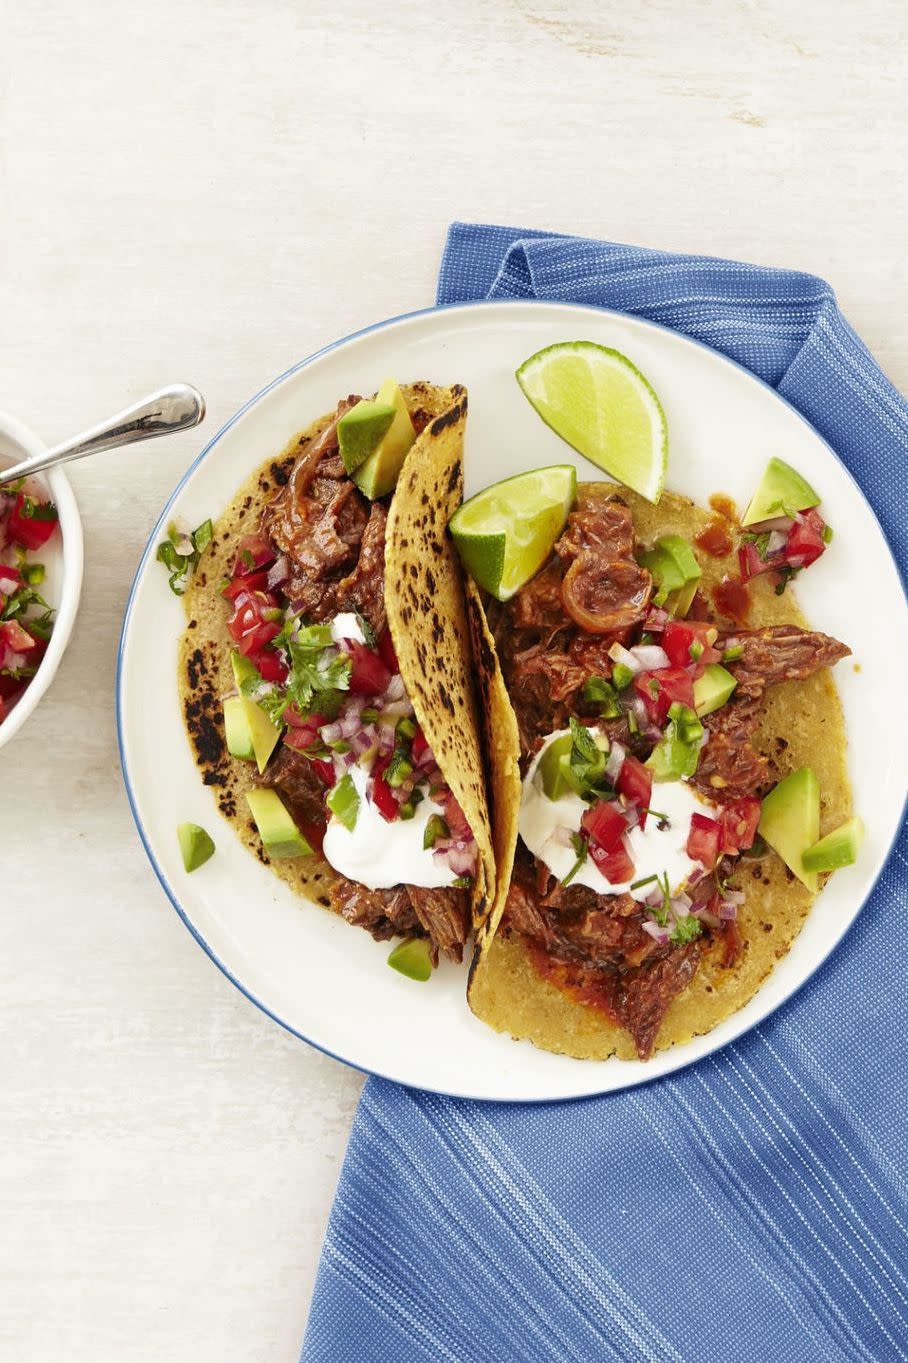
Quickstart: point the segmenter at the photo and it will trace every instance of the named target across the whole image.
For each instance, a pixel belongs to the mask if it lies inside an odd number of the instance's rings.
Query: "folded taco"
[[[418,383],[401,388],[389,380],[373,399],[346,398],[257,468],[219,519],[185,595],[187,623],[181,643],[180,686],[187,729],[204,781],[215,790],[221,812],[258,857],[307,898],[315,899],[381,940],[403,936],[434,963],[442,955],[460,961],[469,932],[482,923],[496,883],[461,570],[445,532],[448,519],[461,500],[463,435],[467,404],[465,390]]]
[[[776,519],[775,528],[748,535],[682,497],[666,492],[655,506],[632,493],[601,483],[581,485],[566,523],[542,569],[506,602],[485,597],[486,622],[475,590],[471,598],[474,646],[484,680],[499,884],[473,963],[468,996],[474,1013],[497,1030],[579,1058],[640,1058],[708,1031],[746,1003],[798,935],[819,884],[802,855],[819,837],[819,821],[836,828],[850,813],[843,718],[828,667],[849,652],[846,646],[807,627],[780,572],[759,576],[766,564],[782,564],[778,543],[804,538],[805,515]],[[789,558],[788,574],[812,559],[799,545]],[[742,583],[738,562],[758,562]]]

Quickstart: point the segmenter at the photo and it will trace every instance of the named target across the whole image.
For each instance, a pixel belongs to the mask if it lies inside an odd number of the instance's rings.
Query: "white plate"
[[[906,795],[908,736],[904,725],[880,722],[894,679],[908,674],[908,611],[897,571],[877,522],[854,483],[825,442],[775,392],[720,355],[667,330],[622,314],[556,304],[505,302],[428,310],[371,327],[303,361],[249,402],[208,445],[169,500],[140,564],[124,620],[117,689],[118,723],[125,781],[140,834],[158,877],[178,912],[209,955],[248,997],[287,1029],[353,1066],[422,1088],[485,1099],[542,1100],[593,1094],[648,1080],[694,1061],[751,1027],[792,994],[820,964],[853,920],[877,878],[899,827]],[[837,531],[831,550],[799,582],[799,598],[813,625],[850,643],[855,656],[835,669],[848,723],[849,763],[856,804],[868,828],[858,865],[834,875],[790,952],[749,1005],[706,1036],[646,1062],[582,1062],[542,1052],[492,1032],[475,1020],[464,1001],[466,971],[444,964],[428,985],[416,985],[385,966],[388,946],[300,899],[241,847],[197,773],[183,727],[174,673],[183,612],[153,554],[168,519],[177,514],[193,525],[220,512],[251,469],[346,393],[374,391],[384,377],[466,383],[470,399],[466,460],[467,493],[522,469],[571,459],[571,451],[532,411],[513,377],[517,364],[545,344],[583,337],[620,349],[645,372],[665,405],[670,434],[669,486],[702,501],[719,489],[743,503],[772,453],[788,459],[822,494],[824,514]],[[174,828],[187,819],[211,829],[218,847],[211,861],[189,877],[182,867]],[[580,476],[602,476],[578,456]]]

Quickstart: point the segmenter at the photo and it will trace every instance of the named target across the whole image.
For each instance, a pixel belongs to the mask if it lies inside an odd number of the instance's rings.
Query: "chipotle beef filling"
[[[489,602],[489,614],[520,733],[523,771],[547,734],[567,727],[570,715],[589,720],[597,711],[583,699],[584,684],[593,676],[611,679],[613,665],[607,650],[616,642],[632,647],[643,633],[653,586],[650,574],[640,566],[630,507],[604,489],[583,488],[563,534],[540,573],[505,604]],[[537,970],[579,1001],[598,1008],[630,1033],[641,1059],[650,1056],[668,1005],[692,982],[708,938],[677,944],[656,942],[643,928],[646,909],[627,894],[601,894],[582,886],[561,887],[521,843],[506,904],[502,930],[525,940]],[[789,625],[729,633],[719,620],[711,620],[721,632],[715,646],[740,655],[724,663],[739,683],[732,700],[703,720],[707,734],[693,786],[720,803],[766,793],[769,763],[751,744],[767,687],[789,680],[802,680],[850,652],[836,640]],[[625,714],[599,722],[612,740],[644,759],[654,742],[630,731]],[[732,965],[743,945],[736,922],[710,927],[709,933],[722,939],[723,964]],[[700,597],[697,618],[711,618]]]
[[[335,416],[320,436],[303,447],[281,489],[264,510],[260,532],[278,555],[287,557],[287,577],[280,590],[290,608],[310,622],[325,622],[342,612],[356,612],[367,621],[377,639],[385,632],[384,566],[387,501],[369,502],[350,479],[338,452],[337,421],[359,399],[354,395],[340,401]],[[440,953],[459,963],[470,928],[469,891],[457,886],[429,889],[409,885],[373,890],[336,872],[330,892],[332,907],[349,922],[363,927],[378,941],[400,934],[428,938],[434,963]],[[259,782],[279,792],[297,822],[318,840],[326,825],[325,798],[328,789],[317,767],[303,752],[280,743]],[[417,435],[427,423],[428,415],[418,412],[411,415]]]

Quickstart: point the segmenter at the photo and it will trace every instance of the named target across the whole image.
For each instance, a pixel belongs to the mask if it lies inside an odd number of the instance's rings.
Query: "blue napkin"
[[[908,841],[904,831],[872,898],[831,960],[788,1004],[748,1035],[688,1069],[636,1089],[580,1102],[532,1107],[457,1102],[371,1079],[364,1090],[328,1227],[302,1357],[303,1363],[506,1363],[624,1361],[658,1363],[825,1363],[908,1359],[908,1119],[906,1045],[908,962]],[[712,345],[778,388],[826,437],[864,488],[904,569],[908,563],[908,519],[904,510],[908,407],[840,313],[830,286],[809,275],[561,236],[457,224],[451,230],[441,269],[438,300],[533,297],[599,304],[652,319]]]

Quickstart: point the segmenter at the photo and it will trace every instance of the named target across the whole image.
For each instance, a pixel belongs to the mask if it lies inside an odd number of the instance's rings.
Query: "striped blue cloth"
[[[370,1079],[363,1095],[329,1223],[302,1357],[303,1363],[554,1363],[827,1363],[908,1359],[908,1123],[905,990],[908,979],[908,842],[904,831],[879,885],[841,947],[799,995],[747,1036],[694,1066],[637,1089],[571,1104],[530,1107],[456,1102]],[[839,311],[831,287],[809,275],[568,237],[459,224],[450,229],[437,300],[536,297],[609,306],[666,324],[717,348],[777,387],[831,443],[865,490],[904,569],[908,563],[908,519],[904,512],[908,408]]]

